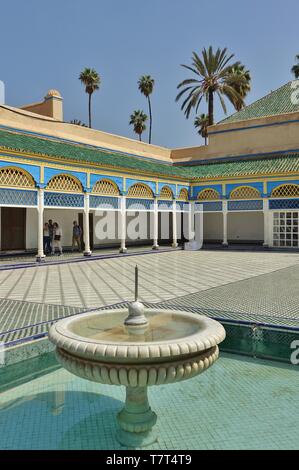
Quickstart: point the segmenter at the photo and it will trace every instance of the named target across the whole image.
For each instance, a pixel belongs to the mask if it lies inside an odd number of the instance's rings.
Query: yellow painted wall
[[[171,162],[170,155],[170,149],[158,146],[116,135],[111,134],[96,130],[74,125],[69,123],[58,122],[50,118],[32,113],[25,110],[6,106],[0,108],[0,125],[11,127],[32,132],[39,133],[92,145],[130,154],[152,158]]]
[[[205,159],[261,153],[267,153],[295,149],[299,149],[299,113],[289,113],[289,114],[249,120],[235,123],[214,125],[209,128],[209,145],[197,147],[177,149],[172,150],[171,155],[174,162],[182,161],[203,160]],[[212,135],[211,132],[221,132]],[[241,131],[236,129],[242,129]]]

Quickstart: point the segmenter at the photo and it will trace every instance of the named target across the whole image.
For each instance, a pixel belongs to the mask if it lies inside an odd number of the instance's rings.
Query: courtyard
[[[139,296],[141,301],[148,305],[169,306],[194,311],[216,318],[243,321],[247,321],[294,327],[299,327],[299,293],[297,288],[299,280],[299,253],[270,252],[220,251],[207,250],[194,252],[174,251],[97,259],[91,259],[79,262],[75,259],[53,264],[20,267],[18,261],[13,265],[0,269],[0,338],[2,342],[9,343],[47,332],[48,326],[55,320],[92,309],[124,304],[134,298],[134,269],[137,264],[139,268]]]

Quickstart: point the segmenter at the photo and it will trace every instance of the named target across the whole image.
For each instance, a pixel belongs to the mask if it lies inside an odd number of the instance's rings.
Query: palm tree
[[[236,108],[236,104],[244,106],[244,100],[239,91],[243,87],[247,84],[245,73],[236,73],[235,70],[239,70],[243,68],[240,62],[229,63],[235,55],[227,53],[227,48],[221,50],[219,47],[215,53],[211,45],[208,50],[204,48],[202,51],[202,59],[193,51],[192,66],[181,65],[195,74],[196,78],[187,79],[183,81],[178,85],[178,89],[183,88],[176,97],[177,102],[184,94],[188,93],[183,102],[181,107],[188,119],[190,113],[193,108],[195,108],[196,113],[202,100],[204,97],[208,103],[209,126],[214,124],[214,95],[217,95],[224,111],[226,114],[225,96]]]
[[[234,106],[237,111],[240,111],[244,106],[244,100],[247,96],[251,89],[251,78],[250,71],[245,69],[245,65],[239,64],[232,67],[229,73],[226,81],[228,85],[232,86],[239,94],[242,98],[241,100],[237,99],[234,103]]]
[[[198,128],[198,133],[203,137],[205,141],[205,145],[207,145],[207,141],[208,133],[207,129],[209,124],[209,116],[205,114],[201,114],[201,115],[196,117],[194,121],[194,125],[197,130]]]
[[[89,128],[91,128],[91,97],[94,92],[94,91],[98,90],[101,82],[101,79],[99,75],[95,69],[91,68],[85,68],[80,74],[79,79],[84,86],[85,86],[85,90],[86,92],[89,96]]]
[[[87,125],[80,120],[76,119],[72,119],[74,120],[68,121],[72,124],[84,127],[87,127]]]
[[[129,124],[134,126],[134,132],[139,135],[139,139],[141,142],[141,137],[142,133],[146,130],[146,126],[145,122],[147,121],[148,117],[143,111],[139,110],[135,110],[131,115]]]
[[[138,87],[142,94],[146,97],[148,101],[149,111],[150,120],[149,135],[149,143],[151,143],[152,127],[152,114],[150,96],[153,90],[154,84],[155,83],[153,78],[152,77],[148,75],[143,75],[145,76],[141,76],[138,82]]]
[[[296,79],[298,79],[299,77],[299,53],[297,56],[296,54],[296,59],[298,63],[293,66],[291,70],[293,74],[294,74]]]

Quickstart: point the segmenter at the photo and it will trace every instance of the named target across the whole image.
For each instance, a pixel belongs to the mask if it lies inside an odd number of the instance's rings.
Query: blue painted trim
[[[126,192],[128,191],[131,186],[137,183],[141,183],[146,185],[152,189],[154,195],[158,195],[156,193],[156,183],[152,181],[148,181],[139,179],[132,179],[128,178],[127,180],[126,178]]]
[[[263,183],[261,182],[253,182],[249,183],[241,183],[227,184],[226,187],[226,197],[229,198],[232,191],[237,188],[245,186],[252,187],[256,189],[260,192],[261,196],[263,193]]]
[[[173,163],[162,160],[129,153],[125,152],[121,152],[116,150],[104,147],[94,145],[86,144],[82,142],[63,138],[46,134],[38,133],[32,131],[28,131],[21,129],[16,128],[12,128],[8,126],[0,125],[0,129],[11,131],[17,133],[29,135],[46,139],[51,139],[71,144],[79,145],[85,147],[104,151],[108,153],[115,153],[117,154],[131,156],[136,158],[148,160],[153,162],[157,162],[164,163],[167,165],[172,165]],[[61,122],[62,124],[65,122]]]
[[[122,192],[124,184],[123,185],[124,179],[123,177],[120,177],[105,175],[91,174],[90,177],[90,188],[92,189],[95,184],[102,179],[109,180],[113,181],[117,186],[120,192]]]
[[[270,197],[271,197],[272,191],[276,188],[282,185],[287,184],[295,184],[299,185],[299,180],[280,180],[278,181],[271,181],[267,182],[267,196]]]
[[[29,165],[16,162],[16,163],[9,161],[2,161],[1,159],[0,163],[0,167],[14,167],[18,168],[18,167],[24,170],[30,174],[34,180],[36,184],[39,184],[40,180],[40,167],[33,165]]]
[[[176,185],[174,184],[169,184],[160,182],[159,184],[158,182],[158,194],[160,194],[162,188],[166,186],[170,188],[172,190],[174,198],[176,195]]]
[[[269,200],[269,208],[270,210],[274,210],[285,209],[285,210],[292,209],[299,209],[299,200],[298,198],[296,199],[275,199]]]
[[[192,197],[196,199],[198,195],[202,190],[207,189],[215,189],[220,195],[221,198],[223,196],[222,185],[223,184],[216,184],[210,183],[212,184],[209,184],[193,186],[193,195]]]
[[[299,121],[298,119],[294,119],[296,120],[292,120],[277,122],[269,124],[264,124],[249,126],[242,128],[224,129],[226,130],[213,131],[209,132],[209,135],[222,134],[224,133],[244,131],[258,128],[271,127],[275,126],[286,125],[292,123],[298,123]],[[252,118],[255,119],[261,119],[269,117],[270,116],[263,116],[256,118]],[[224,122],[220,125],[232,124],[234,123]],[[248,120],[245,120],[241,122],[248,122]]]
[[[263,200],[232,200],[228,201],[228,211],[262,211],[263,209]]]
[[[194,160],[189,162],[178,162],[173,165],[176,166],[197,166],[204,165],[212,163],[223,163],[239,161],[246,158],[250,160],[266,159],[272,156],[296,153],[299,153],[299,148],[297,149],[290,149],[282,151],[276,151],[263,153],[249,154],[244,154],[236,156],[226,156],[207,159],[198,160]]]
[[[60,169],[45,167],[44,170],[44,185],[47,185],[50,180],[52,177],[60,174],[71,175],[78,179],[81,183],[84,189],[86,188],[87,184],[87,174],[82,172],[73,171],[73,170]]]
[[[84,172],[88,170],[94,171],[96,167],[87,165],[82,166],[82,163],[76,163],[72,162],[68,163],[64,162],[61,165],[62,172],[66,172],[65,165],[72,167],[82,170]],[[115,170],[110,168],[106,170],[110,173],[114,173],[118,175],[122,174],[124,178],[127,174],[131,175],[135,173],[133,169],[123,170]],[[12,157],[16,159],[16,162],[18,162],[18,157],[14,156],[0,152],[0,157],[2,156],[12,158]],[[172,181],[176,182],[178,180],[171,177],[165,178],[165,184],[171,184],[168,182]],[[27,160],[30,162],[36,162],[31,158],[27,157],[23,155],[18,155],[23,160]],[[39,163],[49,164],[48,160],[39,159]],[[155,177],[160,180],[164,180],[164,177],[159,176]],[[56,161],[52,163],[58,164]],[[180,181],[184,181],[183,177]]]

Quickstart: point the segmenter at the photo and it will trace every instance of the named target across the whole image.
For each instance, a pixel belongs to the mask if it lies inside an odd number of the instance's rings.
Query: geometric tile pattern
[[[176,201],[176,211],[181,212],[189,212],[189,203],[187,202]]]
[[[4,205],[37,206],[37,191],[28,190],[24,190],[8,189],[0,188],[0,204]]]
[[[171,189],[167,186],[164,186],[161,190],[159,196],[160,199],[168,200],[169,199],[173,199],[173,193]]]
[[[214,189],[210,188],[202,190],[202,191],[198,193],[197,199],[202,200],[216,200],[220,199],[220,195],[219,192]]]
[[[182,188],[180,191],[177,199],[180,200],[187,201],[188,199],[188,190],[186,188]]]
[[[158,441],[150,446],[154,454],[164,454],[168,450],[183,451],[184,456],[190,450],[277,450],[298,449],[299,422],[298,417],[299,400],[298,389],[298,370],[293,366],[262,360],[221,353],[219,359],[209,370],[193,379],[164,386],[149,388],[149,401],[158,418],[156,426]],[[117,422],[116,415],[124,405],[124,387],[110,386],[81,379],[60,368],[56,370],[40,363],[24,383],[13,381],[7,390],[1,393],[0,406],[1,431],[0,436],[0,448],[14,450],[37,450],[42,449],[55,450],[124,450],[116,440]]]
[[[203,202],[201,203],[204,212],[221,212],[222,210],[222,202]],[[199,206],[197,205],[199,204],[195,204],[195,207]]]
[[[89,202],[90,208],[99,209],[107,209],[118,210],[120,205],[120,198],[116,197],[97,196],[92,194],[91,194],[89,198]]]
[[[134,297],[134,269],[137,263],[139,267],[139,298],[147,304],[157,304],[165,309],[169,304],[175,308],[185,308],[214,317],[230,319],[262,321],[269,323],[293,326],[299,326],[298,306],[299,302],[299,256],[293,253],[277,253],[213,252],[206,251],[196,252],[176,251],[157,254],[95,260],[77,263],[54,265],[0,271],[0,332],[18,328],[25,328],[22,334],[28,335],[26,329],[34,323],[46,322],[70,312],[64,309],[75,308],[79,311],[127,302]],[[54,306],[62,307],[56,310]]]
[[[299,185],[297,184],[285,184],[275,188],[272,192],[271,197],[275,198],[279,198],[286,197],[286,198],[299,197]]]
[[[71,315],[81,312],[83,308],[38,303],[18,301],[6,299],[0,299],[0,322],[1,326],[0,341],[7,343],[12,342],[21,338],[28,337],[47,332],[48,328],[47,325],[42,325],[44,321],[50,322]]]
[[[47,189],[58,191],[80,192],[82,192],[82,186],[80,182],[76,179],[73,177],[69,175],[61,174],[62,175],[57,175],[51,178],[47,185]]]
[[[228,201],[228,210],[231,211],[237,211],[239,210],[244,211],[248,211],[252,210],[255,211],[259,210],[263,210],[263,201],[261,200],[246,200],[242,201]]]
[[[127,198],[126,201],[126,209],[132,211],[136,210],[137,211],[153,211],[154,207],[153,200],[143,199],[142,200],[135,198],[137,199],[131,198]]]
[[[261,197],[261,195],[259,191],[255,188],[247,186],[243,186],[235,189],[230,193],[230,199],[256,199],[260,197]]]
[[[28,174],[20,169],[14,168],[8,167],[10,168],[2,168],[0,171],[0,186],[5,186],[27,188],[34,188],[35,184],[33,178]]]
[[[103,179],[101,180],[96,182],[92,189],[92,192],[95,193],[103,195],[119,196],[119,190],[116,184],[109,180]]]
[[[129,188],[128,193],[128,197],[137,198],[153,198],[153,194],[151,188],[145,184],[141,183],[135,183]]]
[[[84,195],[82,194],[65,194],[57,192],[49,192],[45,191],[44,196],[44,204],[45,206],[56,207],[78,207],[83,208],[84,206]]]
[[[299,209],[299,199],[280,199],[275,200],[269,200],[269,208],[272,209]]]
[[[159,200],[158,201],[158,211],[172,211],[173,207],[173,201],[169,201],[163,200],[165,201]]]

